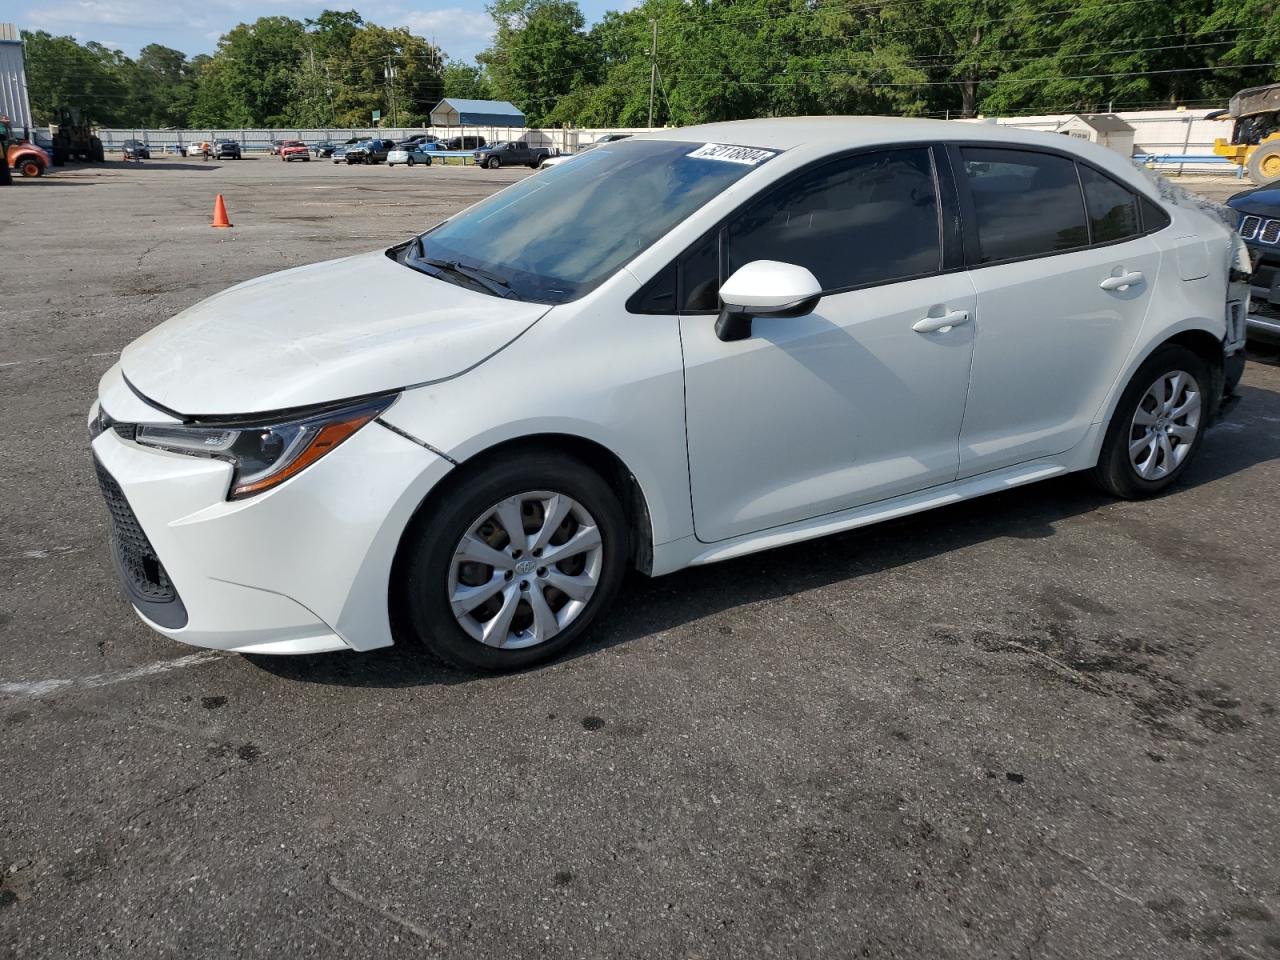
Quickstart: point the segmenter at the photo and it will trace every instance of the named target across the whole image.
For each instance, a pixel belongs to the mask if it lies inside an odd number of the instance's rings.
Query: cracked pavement
[[[7,428],[0,446],[0,957],[786,957],[1261,958],[1280,954],[1280,870],[1275,492],[1280,474],[1280,368],[1269,351],[1250,362],[1234,416],[1211,431],[1185,484],[1157,502],[1113,503],[1069,477],[830,539],[627,585],[610,618],[570,658],[522,675],[480,679],[446,670],[406,649],[283,660],[198,653],[147,631],[118,594],[106,550],[105,514],[88,461],[84,419],[99,377],[125,343],[182,308],[235,282],[275,269],[387,245],[525,172],[169,160],[77,168],[3,189],[6,244],[0,390]],[[224,193],[235,230],[208,229],[214,195]],[[1236,184],[1198,185],[1222,197]]]

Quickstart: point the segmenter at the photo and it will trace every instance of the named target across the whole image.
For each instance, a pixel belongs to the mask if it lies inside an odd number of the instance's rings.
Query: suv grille
[[[95,457],[94,464],[99,484],[108,508],[111,525],[112,545],[128,589],[143,600],[155,603],[171,602],[177,598],[176,591],[118,484]]]
[[[1239,232],[1243,239],[1268,244],[1275,244],[1280,241],[1280,219],[1266,219],[1250,214],[1242,219],[1239,226]]]

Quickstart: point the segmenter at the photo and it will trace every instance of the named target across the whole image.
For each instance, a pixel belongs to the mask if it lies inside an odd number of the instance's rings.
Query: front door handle
[[[969,312],[964,310],[954,310],[937,317],[926,317],[919,320],[913,325],[913,330],[920,333],[937,332],[945,332],[956,326],[966,323],[969,319]]]
[[[1130,287],[1143,282],[1146,278],[1142,272],[1135,271],[1116,276],[1110,276],[1101,281],[1099,285],[1101,289],[1106,290],[1125,291]]]

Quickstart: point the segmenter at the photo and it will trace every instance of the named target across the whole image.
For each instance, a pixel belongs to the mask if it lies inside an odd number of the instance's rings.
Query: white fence
[[[164,130],[146,129],[103,129],[98,132],[107,150],[118,150],[123,141],[137,138],[156,150],[225,138],[239,141],[246,150],[269,151],[271,140],[298,139],[310,145],[323,142],[339,143],[354,137],[378,137],[397,139],[416,133],[429,133],[444,140],[461,134],[483,136],[487,142],[518,139],[563,152],[574,151],[608,133],[645,133],[651,128],[535,129],[508,127],[423,127],[411,128],[319,128],[315,129],[265,128]],[[1167,110],[1133,112],[1117,114],[1135,128],[1135,152],[1140,154],[1203,157],[1211,154],[1214,138],[1230,136],[1230,123],[1205,119],[1208,110]],[[989,122],[1054,132],[1070,114],[997,118]],[[1187,170],[1228,172],[1223,163],[1178,163]]]
[[[104,128],[97,131],[107,151],[119,150],[125,140],[140,140],[156,152],[201,142],[228,139],[241,143],[246,151],[268,151],[273,140],[299,140],[309,145],[327,142],[342,143],[352,138],[378,137],[397,140],[415,134],[430,134],[445,140],[461,135],[484,137],[487,143],[505,140],[525,140],[536,146],[543,146],[563,152],[572,152],[608,133],[646,133],[650,128],[611,129],[533,129],[514,127],[447,127],[425,126],[421,127],[371,128],[323,128],[307,129],[285,128],[231,128],[177,129]]]

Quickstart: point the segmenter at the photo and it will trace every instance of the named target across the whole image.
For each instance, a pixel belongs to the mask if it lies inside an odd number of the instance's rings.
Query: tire
[[[406,162],[408,167],[413,167],[415,164],[415,160],[413,157],[409,157]],[[389,166],[393,164],[389,164]]]
[[[1104,437],[1102,450],[1093,477],[1098,486],[1109,494],[1125,499],[1138,499],[1155,496],[1179,480],[1198,452],[1208,423],[1217,405],[1213,392],[1214,377],[1205,360],[1185,347],[1171,344],[1160,348],[1140,366],[1122,395]],[[1197,395],[1193,413],[1177,414],[1177,409],[1191,409],[1191,390]],[[1172,413],[1157,400],[1157,396],[1168,397],[1171,392]],[[1140,408],[1146,416],[1153,417],[1149,426],[1137,422]],[[1191,380],[1179,388],[1176,374]],[[1165,439],[1157,441],[1163,429]],[[1131,456],[1131,444],[1138,449]]]
[[[623,509],[611,488],[596,472],[575,458],[539,453],[492,462],[451,488],[430,510],[421,511],[406,534],[395,582],[404,632],[444,662],[466,670],[497,672],[521,669],[556,657],[581,638],[616,593],[624,575],[629,555],[629,534]],[[583,528],[578,517],[590,518],[599,534],[599,544],[548,567],[538,567],[532,551],[519,562],[494,508],[523,494],[522,508],[516,512],[526,536],[536,537],[546,506],[534,493],[572,498],[576,506],[553,537],[571,537]],[[466,590],[465,576],[499,586],[496,594],[462,616],[478,634],[510,605],[512,612],[500,632],[512,645],[502,647],[481,643],[455,616],[450,600],[451,589]],[[496,567],[457,559],[454,554],[470,531],[500,546],[494,553],[513,565],[505,575]],[[571,609],[575,601],[548,582],[559,575],[566,583],[589,577],[595,568],[595,587],[578,610]],[[558,619],[570,618],[544,641],[538,641],[532,602],[539,598]],[[573,563],[584,563],[575,575]]]
[[[495,156],[488,159],[488,168],[494,170],[500,169],[501,164],[500,159]]]
[[[1271,141],[1261,145],[1251,153],[1247,162],[1247,172],[1252,182],[1258,185],[1263,185],[1280,182],[1280,141]]]
[[[21,157],[15,169],[25,178],[33,178],[42,176],[44,171],[44,166],[39,160],[33,157]]]
[[[432,158],[428,156],[424,160],[424,164],[429,167],[433,162]]]

